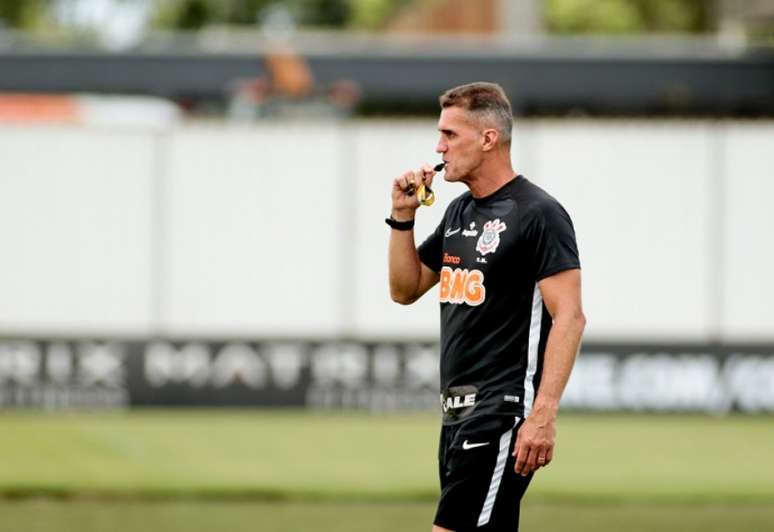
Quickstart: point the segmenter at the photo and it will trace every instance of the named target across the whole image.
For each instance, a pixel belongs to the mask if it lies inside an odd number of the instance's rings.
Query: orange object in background
[[[265,65],[270,77],[274,91],[280,95],[293,98],[301,98],[309,96],[314,91],[314,80],[308,64],[300,55],[289,49],[271,51],[265,58]]]
[[[78,104],[75,98],[65,95],[4,94],[0,94],[0,122],[61,122],[72,123],[77,121],[80,113]]]
[[[452,33],[491,34],[497,31],[499,26],[499,2],[495,0],[480,0],[473,2],[466,0],[438,0],[430,2],[418,2],[410,3],[400,11],[388,26],[388,32],[397,33]]]

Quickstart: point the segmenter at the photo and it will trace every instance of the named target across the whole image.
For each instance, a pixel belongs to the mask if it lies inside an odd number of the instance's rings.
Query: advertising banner
[[[126,408],[136,406],[246,406],[360,410],[372,412],[439,410],[438,343],[420,343],[337,341],[219,341],[151,339],[146,341],[105,339],[0,339],[0,408],[69,409]],[[774,346],[658,346],[611,344],[587,344],[582,350],[563,398],[564,410],[722,413],[733,411],[752,413],[774,411]]]

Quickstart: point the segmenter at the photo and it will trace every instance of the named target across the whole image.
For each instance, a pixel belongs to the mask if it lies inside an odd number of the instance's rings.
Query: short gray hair
[[[505,92],[501,86],[495,83],[485,82],[474,82],[449,89],[439,97],[439,102],[442,108],[458,106],[474,114],[483,122],[494,127],[498,131],[501,143],[510,146],[513,122],[513,117],[511,105]]]

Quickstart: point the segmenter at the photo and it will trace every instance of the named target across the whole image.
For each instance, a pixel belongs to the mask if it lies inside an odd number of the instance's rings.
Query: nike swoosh
[[[458,228],[454,230],[447,230],[445,233],[445,237],[449,237],[457,233],[462,229],[460,228]]]
[[[478,447],[485,446],[489,444],[489,442],[477,443],[470,443],[466,440],[465,439],[462,446],[463,450],[467,450],[472,449]]]

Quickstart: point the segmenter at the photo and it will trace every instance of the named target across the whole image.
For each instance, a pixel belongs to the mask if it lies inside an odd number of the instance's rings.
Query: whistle
[[[421,184],[416,191],[418,200],[420,205],[431,206],[435,200],[434,192],[427,185]],[[433,169],[436,173],[444,169],[446,163],[442,162],[434,166]],[[407,191],[407,195],[412,196],[415,192],[415,185],[412,183]]]

